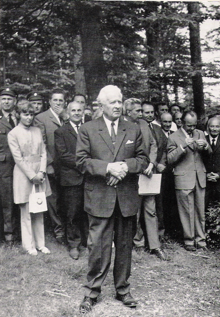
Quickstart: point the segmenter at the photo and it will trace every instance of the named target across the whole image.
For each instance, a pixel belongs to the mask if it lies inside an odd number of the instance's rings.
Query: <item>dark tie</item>
[[[12,118],[12,114],[10,113],[9,112],[8,119],[9,117],[9,122],[12,128],[16,127],[15,126],[15,124]]]
[[[113,145],[115,144],[116,140],[116,136],[114,128],[115,124],[114,122],[111,122],[111,137]]]
[[[215,138],[212,138],[212,140],[211,147],[213,151],[215,148]]]

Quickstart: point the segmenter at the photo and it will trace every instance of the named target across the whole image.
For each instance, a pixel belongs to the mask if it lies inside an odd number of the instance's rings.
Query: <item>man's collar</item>
[[[219,134],[216,136],[211,136],[211,134],[209,134],[209,136],[210,140],[215,139],[216,142],[219,136]]]
[[[189,135],[183,127],[180,128],[186,137],[189,137]],[[192,131],[192,133],[193,133],[193,132]]]
[[[114,122],[116,126],[117,124],[118,126],[119,118],[113,121],[110,120],[106,118],[104,114],[103,113],[104,122],[105,120],[106,124],[112,124],[110,123]]]
[[[7,118],[9,114],[9,113],[13,114],[11,115],[15,117],[15,110],[10,111],[12,112],[7,112],[6,111],[2,109],[2,112],[3,116]]]
[[[76,127],[80,127],[82,123],[81,121],[77,123],[75,123],[70,120],[68,121],[70,122],[72,126]]]

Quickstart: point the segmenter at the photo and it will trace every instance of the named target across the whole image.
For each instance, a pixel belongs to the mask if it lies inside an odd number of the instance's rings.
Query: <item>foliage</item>
[[[25,89],[20,84],[19,93],[26,93],[27,88],[39,87],[47,92],[53,85],[58,85],[74,94],[76,68],[84,66],[87,89],[90,99],[93,98],[99,86],[107,82],[121,87],[126,98],[133,96],[141,98],[146,98],[154,94],[159,94],[165,99],[169,100],[170,94],[174,94],[177,102],[180,88],[184,91],[190,91],[191,77],[195,70],[190,64],[189,38],[187,30],[189,23],[192,19],[187,12],[187,3],[183,2],[127,1],[96,1],[80,0],[76,1],[60,0],[1,0],[1,20],[0,31],[1,71],[5,69],[0,85],[7,79],[24,85]],[[202,71],[203,76],[218,78],[218,65],[212,64],[204,64]],[[198,16],[200,22],[208,17],[218,19],[218,10],[204,8]],[[74,56],[80,51],[76,39],[81,34],[82,54],[77,66],[74,61]],[[149,33],[153,35],[156,40],[156,46],[153,51],[149,43]],[[96,24],[90,24],[91,10],[97,10]],[[217,44],[219,31],[216,30],[213,34]],[[94,56],[97,51],[100,63],[96,63]],[[212,49],[205,44],[208,51]],[[152,64],[152,53],[155,60]],[[99,77],[101,83],[96,84]],[[87,55],[91,53],[91,58]]]
[[[206,223],[207,241],[208,245],[212,247],[220,247],[220,202],[212,202],[207,209],[206,214]]]

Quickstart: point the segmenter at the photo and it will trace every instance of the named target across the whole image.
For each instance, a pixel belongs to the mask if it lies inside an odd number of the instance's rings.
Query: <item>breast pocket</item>
[[[130,143],[132,144],[125,144],[125,153],[126,157],[133,157],[135,149],[135,143]]]

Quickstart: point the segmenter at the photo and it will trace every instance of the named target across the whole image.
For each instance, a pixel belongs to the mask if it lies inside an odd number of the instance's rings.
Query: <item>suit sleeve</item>
[[[142,138],[142,134],[140,128],[137,129],[136,145],[135,150],[134,157],[132,158],[125,159],[126,164],[127,162],[128,168],[128,172],[131,173],[142,173],[147,167],[150,161],[149,156],[148,157],[144,151],[144,143]]]
[[[11,151],[14,158],[15,162],[18,166],[29,179],[32,180],[36,175],[35,171],[33,169],[28,163],[29,162],[25,162],[20,149],[17,139],[16,135],[12,134],[14,133],[9,133],[8,136],[8,143]]]
[[[63,133],[58,129],[59,130],[55,130],[54,134],[55,140],[55,147],[58,158],[62,165],[67,167],[70,168],[76,168],[76,155],[72,153],[68,152]]]
[[[46,130],[45,125],[39,118],[35,117],[34,122],[34,126],[39,127],[41,131],[44,144],[47,146],[47,141]],[[53,163],[53,159],[49,151],[46,148],[47,154],[47,165],[51,165],[49,164]]]
[[[40,131],[39,131],[41,142],[41,156],[40,171],[45,172],[46,172],[47,160],[47,153],[45,144],[44,144],[42,136]]]
[[[151,131],[150,130],[149,128],[149,133],[150,147],[150,151],[149,156],[150,162],[154,164],[154,166],[156,166],[157,152],[158,150],[156,141],[153,136]]]
[[[186,155],[186,150],[184,151],[180,144],[177,144],[175,140],[172,135],[168,137],[167,148],[167,156],[168,164],[174,164],[182,157]]]
[[[109,162],[101,160],[102,159],[92,159],[91,154],[91,152],[89,134],[86,128],[82,125],[80,129],[79,128],[79,133],[77,138],[76,157],[76,165],[80,172],[84,174],[86,172],[90,174],[90,175],[94,175],[106,177],[107,166]]]

